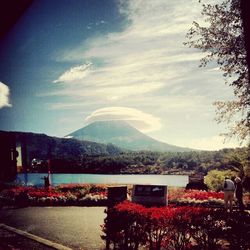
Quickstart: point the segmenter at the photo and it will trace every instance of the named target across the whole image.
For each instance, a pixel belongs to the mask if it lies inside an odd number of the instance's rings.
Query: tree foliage
[[[205,178],[205,182],[207,186],[208,186],[210,190],[217,191],[222,191],[223,189],[224,181],[225,177],[235,177],[236,175],[237,174],[233,171],[229,170],[222,170],[224,171],[216,170],[217,169],[209,171]]]
[[[102,230],[103,232],[102,239],[106,240],[106,249],[128,249],[132,250],[143,249],[157,250],[166,249],[174,250],[199,249],[249,249],[250,245],[249,234],[250,217],[249,213],[245,212],[240,213],[236,211],[229,215],[221,209],[212,209],[201,207],[184,206],[146,207],[139,204],[123,201],[110,209],[106,210],[107,215]]]
[[[233,170],[241,177],[250,175],[247,171],[247,167],[249,163],[249,158],[248,156],[249,148],[245,148],[229,149],[225,149],[217,151],[209,151],[177,152],[169,152],[163,153],[147,151],[132,152],[121,152],[115,155],[109,155],[105,154],[95,155],[81,154],[73,160],[69,153],[67,159],[61,155],[56,155],[52,163],[51,172],[68,173],[72,172],[85,173],[116,174],[183,174],[202,173],[206,174],[211,170],[215,169],[226,170]],[[81,156],[81,161],[76,160]]]
[[[205,18],[205,23],[208,25],[201,25],[195,21],[189,30],[187,34],[188,41],[184,43],[190,47],[199,49],[207,54],[201,59],[201,66],[205,66],[210,62],[215,60],[222,71],[225,78],[226,83],[233,87],[236,99],[232,101],[217,101],[214,103],[216,107],[216,119],[218,123],[225,122],[230,126],[228,132],[223,134],[230,138],[234,137],[238,138],[241,142],[249,138],[250,128],[250,115],[249,111],[250,101],[249,74],[247,62],[247,53],[245,45],[244,33],[241,16],[240,0],[226,0],[220,4],[203,4],[202,16]]]

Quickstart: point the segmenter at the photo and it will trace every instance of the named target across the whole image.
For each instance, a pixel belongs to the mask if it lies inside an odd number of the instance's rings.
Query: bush
[[[214,191],[221,191],[223,190],[224,180],[226,176],[232,178],[230,177],[236,176],[236,173],[234,171],[228,170],[222,170],[224,171],[216,170],[212,170],[208,172],[208,173],[205,177],[205,183],[209,188],[210,189]]]
[[[156,207],[148,208],[126,201],[119,204],[113,208],[107,211],[107,216],[103,230],[106,235],[102,238],[108,240],[110,246],[114,249],[139,249],[139,246],[146,246],[150,249],[160,249],[164,246],[164,249],[176,249],[180,250],[188,249],[192,246],[191,227],[195,222],[197,225],[201,224],[208,209],[204,208],[186,207],[162,207],[158,208]]]
[[[225,243],[229,244],[231,249],[249,249],[250,245],[249,229],[250,223],[250,217],[249,213],[241,213],[235,212],[230,216],[222,210],[214,210],[206,208],[185,206],[179,207],[155,207],[147,208],[141,205],[125,201],[107,210],[107,217],[103,226],[103,232],[106,234],[101,237],[106,241],[107,249],[127,249],[136,250],[142,247],[152,250],[168,249],[173,250],[200,249],[223,249]]]

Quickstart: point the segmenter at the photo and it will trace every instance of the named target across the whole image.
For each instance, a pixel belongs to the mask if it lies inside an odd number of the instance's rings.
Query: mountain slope
[[[40,134],[27,132],[14,132],[0,131],[0,140],[2,140],[9,137],[9,138],[14,137],[17,146],[24,145],[29,163],[33,158],[46,159],[52,158],[61,159],[77,159],[84,155],[94,156],[97,155],[116,155],[123,151],[119,148],[112,145],[101,144],[99,143],[87,141],[81,141],[74,139],[70,139],[54,137],[48,136],[44,134]]]
[[[142,133],[138,130],[127,123],[123,121],[99,121],[88,125],[66,136],[76,139],[81,140],[86,140],[101,143],[111,143],[125,149],[134,150],[141,150],[162,151],[160,152],[167,151],[177,152],[191,151],[191,149],[176,146],[161,142],[154,139]]]

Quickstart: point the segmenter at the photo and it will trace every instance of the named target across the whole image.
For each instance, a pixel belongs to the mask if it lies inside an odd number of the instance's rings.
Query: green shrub
[[[205,177],[205,183],[209,188],[210,189],[214,191],[219,191],[223,190],[224,180],[226,176],[231,178],[232,177],[237,175],[236,172],[229,170],[222,170],[224,171],[218,170],[212,170],[208,172],[208,173]]]

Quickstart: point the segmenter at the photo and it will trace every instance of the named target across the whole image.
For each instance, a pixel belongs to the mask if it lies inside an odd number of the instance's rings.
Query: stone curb
[[[15,228],[9,226],[4,224],[0,224],[0,228],[10,231],[17,234],[35,241],[52,248],[59,250],[73,250],[70,248],[57,243],[51,241],[40,237],[29,233],[25,231]]]

